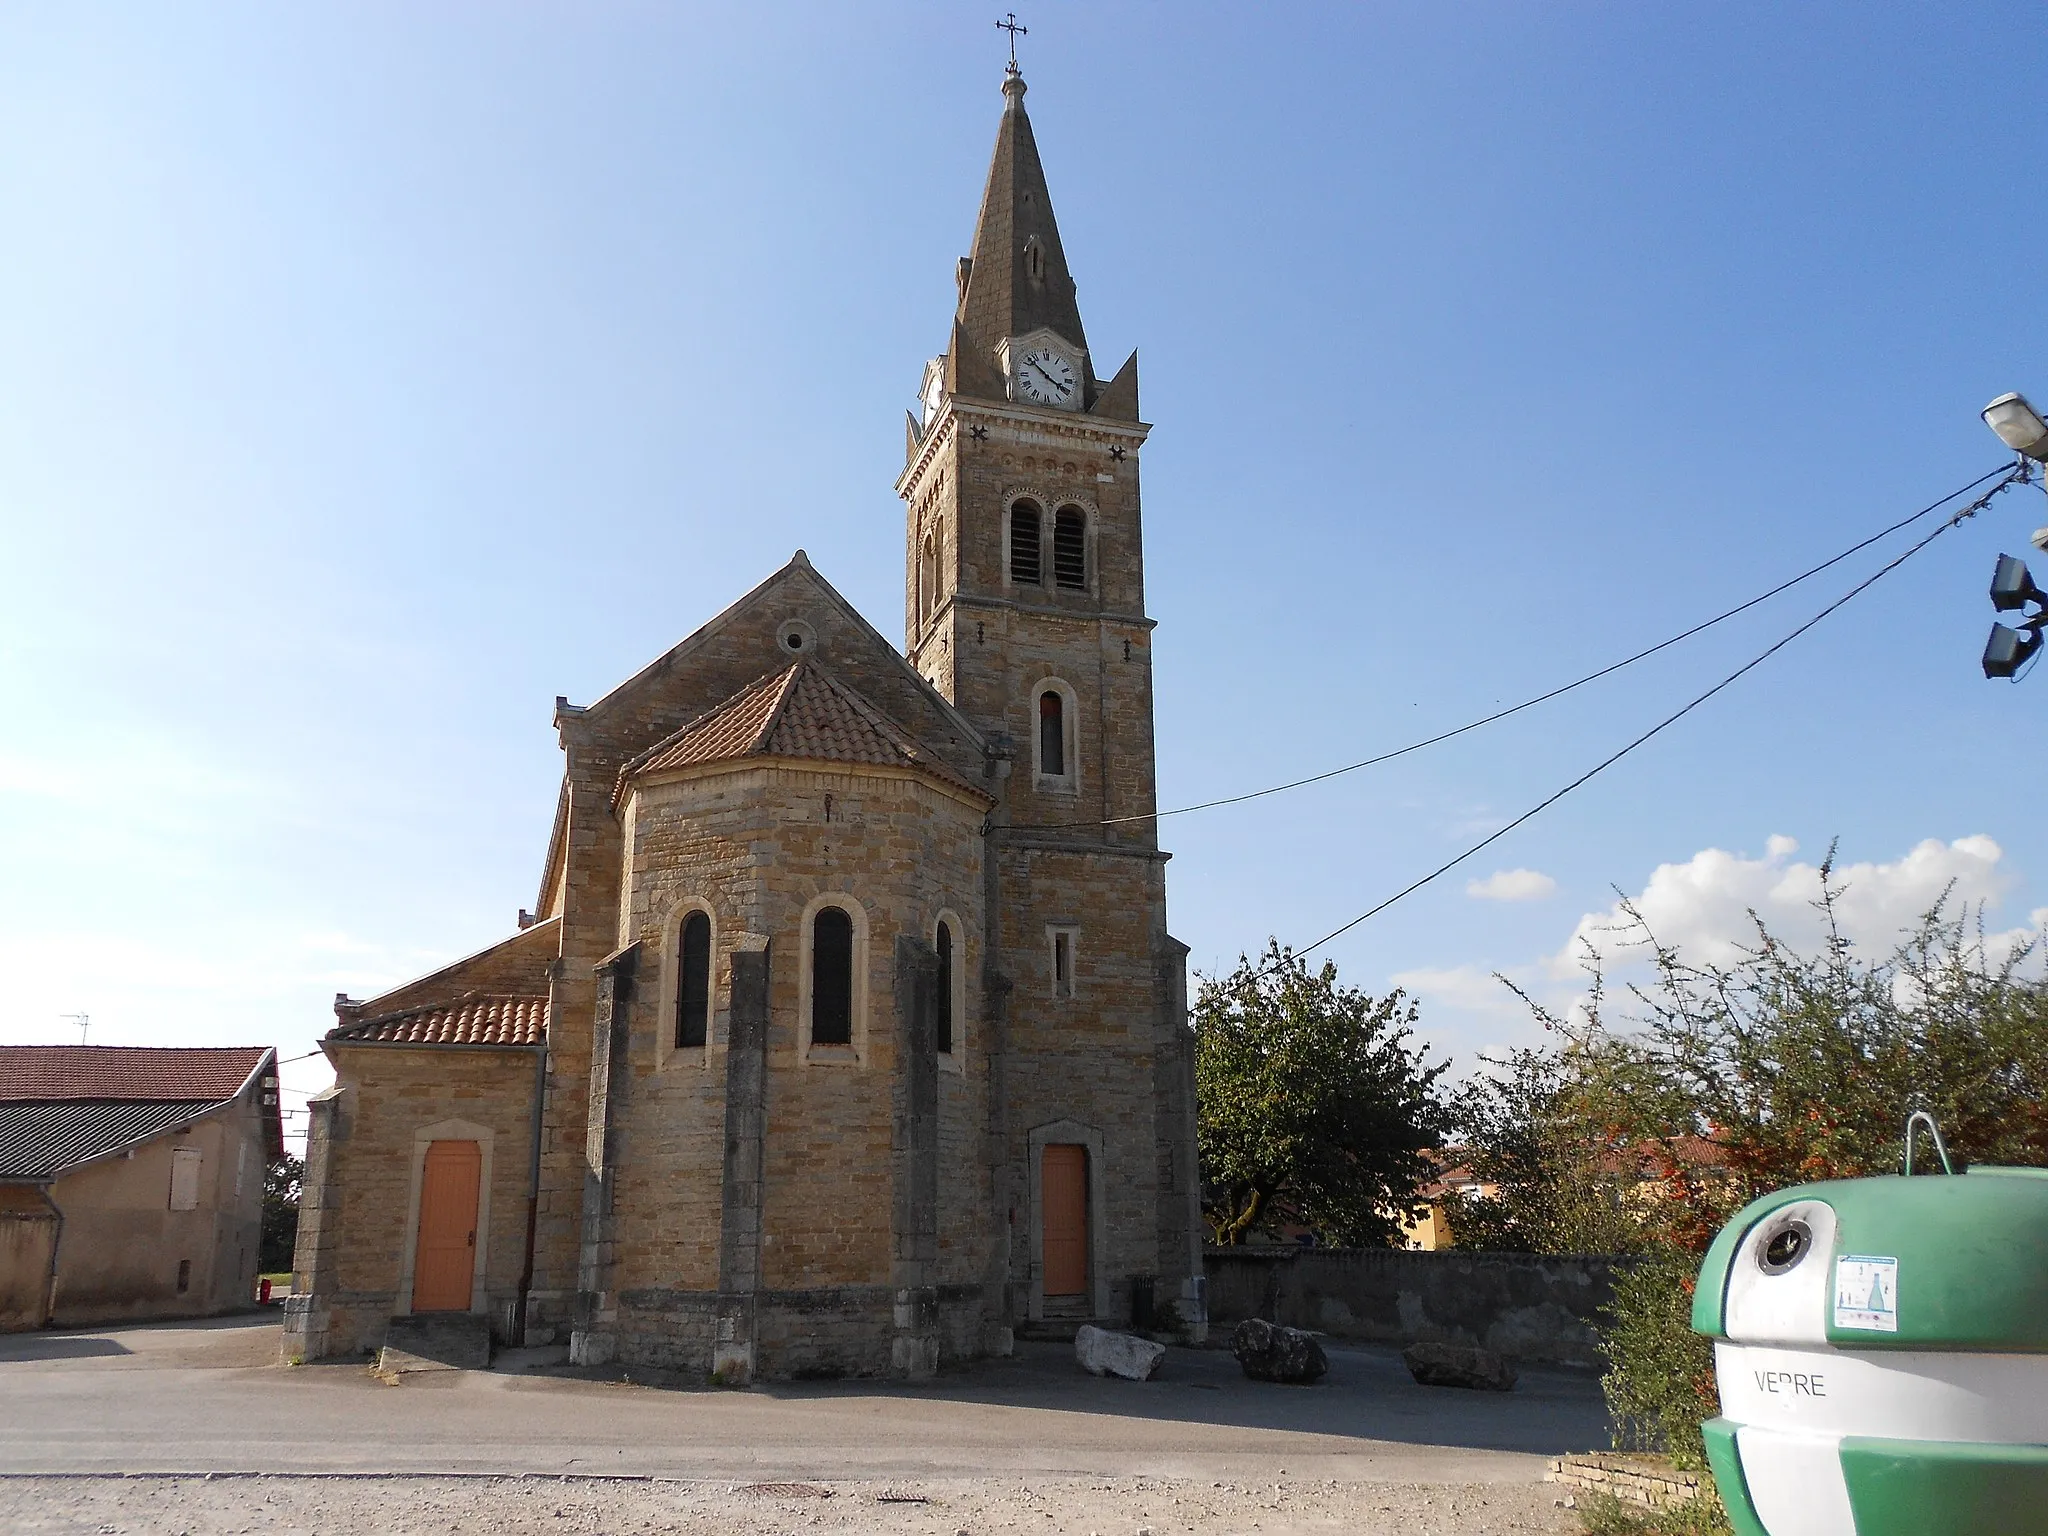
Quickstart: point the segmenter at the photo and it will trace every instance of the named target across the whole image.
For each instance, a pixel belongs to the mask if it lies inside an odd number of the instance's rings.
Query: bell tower
[[[1027,86],[1013,64],[1003,80],[1004,108],[969,255],[958,262],[956,308],[947,349],[926,367],[919,410],[907,422],[907,463],[896,488],[907,504],[906,653],[919,673],[1012,754],[1005,798],[1010,821],[1085,841],[1153,846],[1154,777],[1150,651],[1152,621],[1145,616],[1138,458],[1150,428],[1139,419],[1135,352],[1105,383],[1094,365],[1024,98]]]

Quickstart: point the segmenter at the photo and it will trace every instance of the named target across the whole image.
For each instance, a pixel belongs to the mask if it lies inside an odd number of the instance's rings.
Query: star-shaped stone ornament
[[[975,423],[969,430],[970,437],[976,441],[985,441],[988,437],[988,430],[983,424]]]
[[[1127,451],[1121,444],[1110,447],[1110,456],[1114,462],[1123,462],[1127,456]]]

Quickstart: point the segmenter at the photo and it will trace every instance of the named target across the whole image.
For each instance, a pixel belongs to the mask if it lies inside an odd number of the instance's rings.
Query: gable
[[[983,772],[982,736],[809,563],[801,550],[791,562],[643,670],[586,708],[561,712],[565,739],[588,754],[587,771],[610,778],[624,762],[667,738],[794,659],[813,656],[955,774],[979,785]],[[803,648],[792,651],[784,640],[795,627]]]

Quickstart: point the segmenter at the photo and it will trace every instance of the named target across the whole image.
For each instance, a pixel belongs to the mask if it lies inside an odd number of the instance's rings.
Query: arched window
[[[851,915],[842,907],[826,906],[818,911],[812,921],[811,1038],[812,1045],[851,1045],[852,1038],[854,936]]]
[[[677,1047],[701,1047],[707,1044],[710,1007],[711,951],[711,924],[709,916],[702,911],[694,911],[683,922],[680,933],[678,1000],[675,1041]]]
[[[953,1016],[953,982],[954,948],[951,924],[942,919],[937,925],[935,944],[938,961],[937,989],[938,993],[935,1029],[936,1051],[944,1056],[953,1052],[954,1021]]]
[[[1059,509],[1055,520],[1053,560],[1055,583],[1060,588],[1085,590],[1087,586],[1086,517],[1080,509],[1072,506]]]
[[[1067,774],[1065,745],[1064,699],[1059,692],[1048,688],[1039,696],[1039,774],[1049,777],[1063,777]]]
[[[920,570],[920,617],[928,620],[937,605],[938,587],[938,558],[935,534],[927,533],[923,542]]]
[[[1031,502],[1020,500],[1012,506],[1010,516],[1010,573],[1013,584],[1042,586],[1042,520],[1040,508]]]

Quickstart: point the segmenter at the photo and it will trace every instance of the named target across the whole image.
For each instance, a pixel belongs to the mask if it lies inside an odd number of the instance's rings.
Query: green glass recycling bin
[[[1966,1174],[1855,1179],[1792,1187],[1750,1204],[1720,1233],[1704,1261],[1694,1301],[1692,1327],[1713,1339],[1723,1415],[1704,1424],[1709,1463],[1735,1529],[1742,1536],[2044,1536],[2048,1531],[2048,1169],[1971,1168]]]

